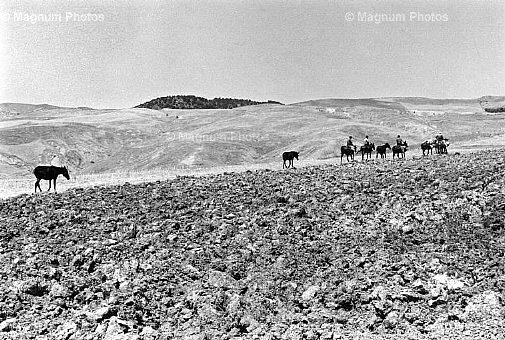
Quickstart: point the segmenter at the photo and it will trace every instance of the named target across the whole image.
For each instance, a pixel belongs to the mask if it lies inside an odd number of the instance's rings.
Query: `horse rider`
[[[349,139],[347,141],[346,146],[350,149],[354,148],[354,145],[352,141],[352,136],[349,136]]]
[[[400,136],[399,134],[396,139],[396,144],[399,146],[403,146],[403,141],[401,137]]]
[[[443,136],[444,135],[440,134],[435,137],[435,139],[437,144],[441,146],[445,146],[448,139],[443,137]]]
[[[369,139],[367,138],[369,138],[367,134],[364,139],[364,145],[367,146],[370,144]]]

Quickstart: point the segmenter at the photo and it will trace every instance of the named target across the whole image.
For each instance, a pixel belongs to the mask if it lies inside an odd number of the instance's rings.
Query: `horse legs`
[[[35,183],[35,194],[37,191],[37,186],[42,193],[42,191],[40,187],[40,180],[38,177]]]
[[[47,191],[50,191],[51,187],[51,180],[49,180],[49,187]]]
[[[56,179],[55,177],[53,184],[54,192],[56,192]]]
[[[283,160],[283,170],[285,168],[286,164],[286,160]]]

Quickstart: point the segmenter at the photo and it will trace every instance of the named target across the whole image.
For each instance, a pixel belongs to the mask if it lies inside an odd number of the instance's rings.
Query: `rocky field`
[[[70,189],[61,194],[24,195],[0,202],[0,339],[228,339],[465,338],[502,338],[505,331],[505,266],[503,260],[505,249],[505,149],[454,156],[436,156],[415,160],[326,165],[279,171],[262,170],[197,177],[179,177],[173,180],[146,184]]]

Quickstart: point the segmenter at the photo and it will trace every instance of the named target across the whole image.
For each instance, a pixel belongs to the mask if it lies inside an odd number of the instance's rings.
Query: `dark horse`
[[[426,155],[432,154],[433,153],[432,142],[428,141],[426,141],[421,144],[421,147],[423,154],[424,157],[426,151]]]
[[[396,154],[397,155],[399,159],[401,154],[402,158],[405,158],[405,153],[407,150],[407,148],[408,146],[406,141],[399,145],[395,145],[392,147],[393,157],[394,160]]]
[[[385,143],[384,145],[377,146],[376,151],[376,158],[378,158],[379,153],[381,156],[381,158],[387,158],[386,150],[389,149],[391,150],[391,145],[390,147],[389,143]]]
[[[291,151],[289,152],[285,152],[282,154],[283,160],[283,170],[284,168],[284,167],[289,168],[290,166],[294,169],[293,160],[295,158],[298,160],[299,153],[295,151]],[[288,165],[286,167],[286,161],[288,161]]]
[[[48,192],[51,188],[51,180],[53,180],[54,185],[54,191],[56,191],[56,181],[57,177],[61,174],[68,180],[70,179],[67,168],[66,167],[44,166],[37,166],[33,172],[37,179],[35,183],[35,193],[37,189],[37,186],[42,193],[40,185],[40,179],[49,180],[49,187]]]
[[[364,158],[365,153],[367,156],[367,160],[372,157],[372,151],[375,150],[375,144],[373,143],[369,143],[371,144],[367,144],[360,147],[360,151],[362,154],[362,160],[363,162]]]
[[[356,146],[354,146],[354,148],[347,146],[341,146],[341,164],[342,162],[343,156],[346,155],[347,159],[348,162],[349,160],[349,155],[351,158],[351,160],[354,160],[354,155],[356,151]]]

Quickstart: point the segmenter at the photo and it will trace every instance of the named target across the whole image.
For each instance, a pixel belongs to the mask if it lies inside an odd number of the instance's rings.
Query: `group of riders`
[[[447,147],[449,146],[448,139],[444,138],[442,134],[438,134],[440,135],[436,135],[434,139],[425,141],[421,144],[421,148],[423,151],[423,156],[427,150],[429,152],[428,153],[432,152],[433,147],[437,153],[442,154],[447,154]]]
[[[444,138],[442,134],[438,134],[432,140],[428,140],[424,141],[421,145],[421,149],[423,150],[423,156],[425,153],[425,151],[431,152],[433,147],[436,151],[436,153],[447,153],[448,139]],[[405,152],[407,148],[407,143],[402,139],[400,135],[397,135],[396,142],[396,147],[400,149]],[[361,150],[367,150],[371,148],[374,149],[375,145],[369,141],[369,137],[370,136],[366,135],[363,141],[363,145],[361,146]],[[347,140],[345,148],[348,150],[353,150],[355,153],[357,146],[353,142],[353,137],[349,135],[349,139]],[[390,145],[386,143],[387,147]]]
[[[356,147],[352,141],[353,137],[349,135],[349,139],[347,141],[346,146],[351,149],[353,148],[356,149]],[[400,135],[398,135],[396,139],[396,145],[399,146],[405,146],[404,143],[404,142]],[[371,144],[369,140],[369,136],[367,135],[366,135],[363,141],[363,146],[369,147]]]

